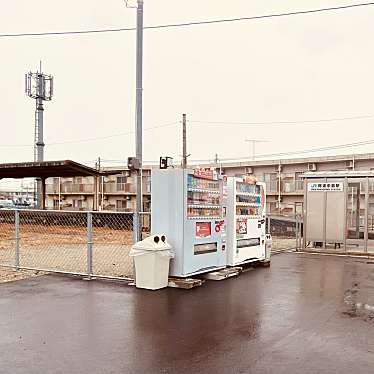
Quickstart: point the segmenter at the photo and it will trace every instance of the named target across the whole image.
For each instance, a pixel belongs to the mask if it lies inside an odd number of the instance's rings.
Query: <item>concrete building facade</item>
[[[132,212],[135,210],[135,199],[136,195],[135,186],[135,173],[127,169],[119,170],[117,174],[98,177],[51,178],[46,181],[46,188],[47,200],[46,205],[47,209],[64,210],[102,210]],[[144,169],[142,189],[143,193],[143,211],[149,211],[150,207],[150,169]]]
[[[224,174],[229,175],[235,175],[252,174],[256,176],[258,180],[265,182],[267,187],[267,207],[269,213],[280,214],[284,215],[297,213],[301,214],[304,197],[304,182],[302,178],[303,173],[307,172],[328,171],[374,170],[374,154],[347,155],[316,157],[300,158],[276,160],[224,163],[221,166]]]
[[[204,167],[220,167],[223,173],[229,176],[239,176],[251,174],[255,175],[257,179],[266,183],[267,189],[267,204],[268,212],[274,214],[290,214],[301,213],[304,196],[304,183],[301,176],[306,172],[329,171],[374,170],[374,153],[367,154],[315,157],[258,161],[229,162],[220,164],[200,165]],[[47,181],[47,194],[48,198],[47,205],[48,209],[89,210],[97,207],[97,210],[134,211],[135,207],[135,174],[126,169],[118,170],[118,174],[98,178],[95,185],[94,177],[68,178],[56,178]],[[149,211],[150,207],[151,179],[151,167],[143,169],[143,190],[144,200],[143,211]]]

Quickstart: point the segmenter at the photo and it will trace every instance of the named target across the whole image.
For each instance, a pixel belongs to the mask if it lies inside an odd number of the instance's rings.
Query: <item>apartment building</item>
[[[261,181],[265,182],[267,186],[267,204],[268,212],[276,214],[288,214],[301,213],[304,195],[304,185],[302,174],[308,171],[325,171],[374,170],[374,153],[368,154],[330,156],[258,161],[229,162],[218,165],[201,165],[205,167],[221,167],[224,174],[231,176],[241,176],[245,174],[253,174]],[[126,169],[120,170],[111,170],[114,174],[98,178],[95,183],[94,177],[68,178],[56,178],[47,181],[47,208],[52,209],[87,210],[91,209],[98,210],[135,211],[135,174]],[[151,177],[151,166],[143,171],[143,179],[144,211],[149,211],[150,207]]]
[[[327,171],[374,170],[374,154],[347,155],[316,157],[261,161],[223,163],[221,166],[223,173],[230,176],[248,174],[252,174],[256,176],[258,180],[265,182],[267,187],[267,208],[268,212],[278,214],[287,214],[302,213],[302,207],[304,196],[304,182],[302,178],[303,173],[310,171]]]
[[[119,169],[113,170],[107,168],[103,170],[109,174],[105,176],[95,177],[49,178],[46,182],[46,192],[47,198],[46,205],[47,209],[66,210],[103,210],[133,212],[135,208],[136,197],[135,184],[136,173],[127,169]],[[150,211],[150,169],[143,169],[142,183],[143,199],[143,211]]]

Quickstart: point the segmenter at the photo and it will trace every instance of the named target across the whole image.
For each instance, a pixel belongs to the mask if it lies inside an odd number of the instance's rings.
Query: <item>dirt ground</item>
[[[275,251],[290,249],[294,249],[296,246],[296,239],[294,238],[286,238],[272,237],[272,250]]]
[[[20,225],[20,266],[24,267],[72,272],[77,273],[87,273],[87,232],[84,227],[47,225]],[[133,273],[133,260],[128,256],[133,240],[131,231],[119,230],[96,226],[93,230],[93,249],[92,253],[93,273],[99,275],[125,277],[130,277]],[[15,241],[14,224],[2,224],[0,232],[0,263],[7,265],[14,265],[15,259]]]
[[[2,283],[14,281],[22,279],[30,278],[38,276],[44,274],[44,273],[37,271],[16,271],[15,269],[7,268],[0,267],[0,283]]]

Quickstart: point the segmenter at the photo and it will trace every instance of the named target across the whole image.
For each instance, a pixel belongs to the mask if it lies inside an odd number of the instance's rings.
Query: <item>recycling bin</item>
[[[168,286],[169,267],[170,259],[174,257],[171,245],[168,243],[165,235],[161,234],[162,235],[153,235],[135,244],[131,249],[129,255],[134,258],[136,287],[145,289],[154,290],[160,289]]]

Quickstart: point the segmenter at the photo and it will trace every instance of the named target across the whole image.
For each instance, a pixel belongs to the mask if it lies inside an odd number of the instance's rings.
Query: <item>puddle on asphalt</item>
[[[346,309],[341,313],[345,316],[352,318],[358,318],[367,322],[370,322],[374,324],[374,306],[364,302],[359,301],[360,295],[360,288],[358,283],[354,283],[350,290],[345,291],[344,298],[344,302]]]

